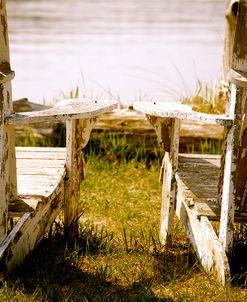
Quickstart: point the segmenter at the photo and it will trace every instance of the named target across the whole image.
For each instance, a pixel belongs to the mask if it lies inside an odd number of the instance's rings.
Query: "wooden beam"
[[[67,121],[66,126],[66,169],[65,201],[64,222],[65,220],[65,234],[68,240],[71,242],[77,237],[78,231],[78,204],[80,197],[80,184],[84,177],[84,162],[83,157],[82,150],[87,144],[92,130],[96,121],[95,117],[90,119],[76,120]]]
[[[225,12],[226,20],[225,32],[224,51],[224,80],[227,84],[228,82],[228,73],[229,71],[232,67],[232,58],[233,52],[234,40],[236,25],[237,14],[238,12],[239,0],[229,0],[227,4],[226,13]]]
[[[175,174],[177,170],[178,164],[179,139],[180,125],[180,120],[173,118],[162,118],[150,115],[147,115],[147,118],[156,131],[158,142],[160,146],[164,152],[164,155],[160,175],[160,181],[162,184],[162,202],[161,206],[160,229],[160,239],[163,244],[169,243],[172,230],[175,208],[176,187]]]
[[[8,209],[7,205],[9,200],[13,198],[16,199],[17,197],[16,171],[14,141],[14,131],[12,127],[6,127],[3,122],[6,114],[10,114],[12,111],[12,94],[10,81],[14,75],[10,67],[9,44],[8,33],[7,16],[5,0],[1,0],[0,11],[0,124],[0,160],[1,164],[0,169],[0,242],[3,240],[6,234],[7,217]]]

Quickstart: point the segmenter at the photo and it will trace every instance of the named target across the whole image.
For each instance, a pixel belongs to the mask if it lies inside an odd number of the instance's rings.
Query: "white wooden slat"
[[[22,195],[40,195],[49,196],[56,187],[57,185],[65,175],[65,162],[66,152],[65,148],[39,148],[20,147],[16,148],[17,164],[17,171],[18,193]],[[58,157],[62,158],[59,160],[55,159]]]
[[[41,111],[25,112],[16,114],[12,114],[5,116],[5,124],[9,124],[20,125],[40,122],[45,121],[59,122],[64,121],[71,119],[88,119],[96,117],[102,114],[117,108],[118,104],[116,101],[110,100],[99,100],[77,99],[70,99],[58,102],[53,108],[46,110]]]
[[[27,147],[17,147],[16,150],[16,158],[19,159],[29,159],[27,158],[34,159],[41,159],[46,160],[44,159],[57,160],[65,160],[66,156],[66,148],[50,148],[42,147],[44,148],[36,147],[31,147],[33,148]]]
[[[57,160],[51,159],[53,160],[46,160],[26,158],[22,158],[17,160],[17,169],[19,166],[19,171],[21,167],[22,168],[29,167],[40,168],[60,168],[64,167],[64,159]]]
[[[138,110],[146,114],[157,117],[164,118],[176,118],[182,120],[188,120],[198,122],[205,122],[203,123],[222,125],[228,126],[232,125],[233,119],[228,117],[224,115],[208,114],[193,111],[190,107],[186,105],[174,103],[156,102],[135,102],[133,105],[134,109]]]
[[[61,178],[54,179],[48,178],[50,179],[45,181],[45,177],[37,179],[37,176],[35,176],[35,181],[33,181],[33,177],[29,176],[24,177],[19,175],[17,176],[18,184],[18,193],[21,195],[42,195],[46,197],[48,197],[54,190],[59,182],[60,182]]]
[[[19,154],[23,153],[36,152],[36,153],[40,152],[45,153],[64,153],[66,152],[66,148],[64,147],[16,147],[16,152],[21,153]]]
[[[41,165],[39,166],[34,166],[18,165],[17,167],[17,171],[18,175],[30,175],[34,176],[38,175],[43,176],[51,176],[62,175],[64,170],[65,170],[64,165],[60,165],[62,166],[59,168],[56,167],[48,168]]]

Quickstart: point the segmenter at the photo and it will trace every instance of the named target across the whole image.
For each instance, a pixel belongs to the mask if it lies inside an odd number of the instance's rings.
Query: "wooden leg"
[[[0,172],[0,241],[3,240],[7,230],[8,205],[8,201],[12,199],[17,197],[16,175],[15,152],[14,139],[14,135],[12,126],[6,126],[3,124],[1,124],[0,129],[0,159],[1,163]],[[5,83],[2,85],[0,85],[0,103],[4,109],[4,104],[10,102],[11,94],[11,87],[10,83]],[[2,120],[4,119],[4,111],[0,112]]]
[[[4,146],[4,138],[6,134],[4,125],[1,125],[0,130],[0,141],[1,145],[0,150],[0,158],[2,165],[1,163],[0,172],[0,243],[4,238],[6,234],[7,228],[7,219],[8,211],[7,200],[6,191],[8,171],[8,161],[6,166],[6,160],[8,151],[7,146]]]
[[[82,156],[82,150],[86,145],[89,139],[91,131],[95,124],[95,119],[89,119],[85,120],[71,120],[67,122],[66,127],[66,138],[67,142],[66,149],[66,169],[67,177],[66,175],[65,196],[65,207],[64,213],[65,231],[65,235],[67,238],[67,240],[72,242],[78,235],[78,217],[79,215],[78,210],[80,195],[80,183],[83,178],[84,174],[84,162]]]
[[[226,254],[212,226],[207,217],[202,217],[198,218],[195,216],[187,205],[183,198],[183,193],[179,189],[179,193],[177,197],[176,213],[179,219],[182,223],[188,236],[201,263],[203,268],[209,273],[215,276],[223,286],[231,280],[230,268]]]
[[[231,254],[233,244],[234,224],[234,200],[233,202],[234,194],[234,184],[233,182],[235,177],[232,178],[232,174],[234,174],[233,150],[232,146],[233,136],[233,128],[231,128],[228,134],[227,140],[227,144],[225,156],[225,163],[223,181],[223,187],[221,205],[221,212],[220,223],[219,238],[222,245],[229,257]]]
[[[161,147],[165,153],[163,160],[160,177],[162,181],[162,202],[161,209],[160,232],[160,239],[163,244],[168,242],[171,235],[174,215],[175,208],[176,192],[176,187],[175,174],[177,170],[178,160],[179,141],[180,123],[178,119],[157,118],[152,116],[147,116],[148,120],[153,126],[155,128],[159,143]]]
[[[168,243],[171,235],[174,216],[175,202],[175,191],[176,187],[171,159],[170,158],[170,154],[166,151],[163,161],[162,166],[163,172],[162,195],[161,213],[160,228],[160,239],[163,244]]]

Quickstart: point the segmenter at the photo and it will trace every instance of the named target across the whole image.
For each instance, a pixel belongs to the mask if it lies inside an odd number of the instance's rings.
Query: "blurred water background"
[[[93,96],[111,96],[119,99],[123,104],[128,105],[139,99],[153,99],[165,101],[172,101],[177,100],[182,96],[188,96],[196,91],[198,79],[204,84],[212,82],[221,76],[224,30],[224,21],[225,1],[221,0],[115,0],[8,0],[7,5],[9,20],[9,33],[11,52],[11,64],[17,75],[13,83],[13,98],[17,99],[25,97],[34,102],[50,104],[79,87],[80,95]]]

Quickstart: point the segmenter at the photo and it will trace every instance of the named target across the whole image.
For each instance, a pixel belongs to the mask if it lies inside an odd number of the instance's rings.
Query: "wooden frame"
[[[117,102],[110,100],[97,100],[77,99],[60,101],[53,108],[43,111],[29,112],[16,114],[13,110],[11,91],[11,81],[14,77],[14,72],[10,69],[7,17],[5,0],[0,0],[0,164],[0,274],[4,275],[24,259],[42,238],[64,206],[65,231],[68,240],[73,240],[77,235],[78,206],[80,183],[84,176],[84,166],[81,152],[87,143],[98,116],[117,107]],[[15,125],[36,123],[44,121],[66,122],[66,148],[15,148],[15,134],[14,129]],[[13,223],[13,217],[20,217],[17,223]]]
[[[160,144],[165,153],[161,171],[163,182],[161,216],[160,238],[163,243],[168,243],[172,233],[174,211],[182,223],[200,261],[205,270],[216,277],[223,285],[231,280],[229,261],[232,253],[234,229],[234,221],[247,222],[247,170],[242,168],[247,164],[247,120],[246,116],[247,102],[247,0],[239,0],[238,5],[238,13],[233,51],[231,60],[232,68],[229,73],[229,105],[224,115],[214,115],[195,112],[187,106],[179,104],[173,104],[158,102],[135,102],[134,108],[145,113],[148,119],[155,128]],[[225,131],[224,152],[221,159],[217,156],[195,155],[178,155],[179,129],[179,120],[188,120],[209,124],[224,125]],[[220,220],[218,236],[209,220]]]

